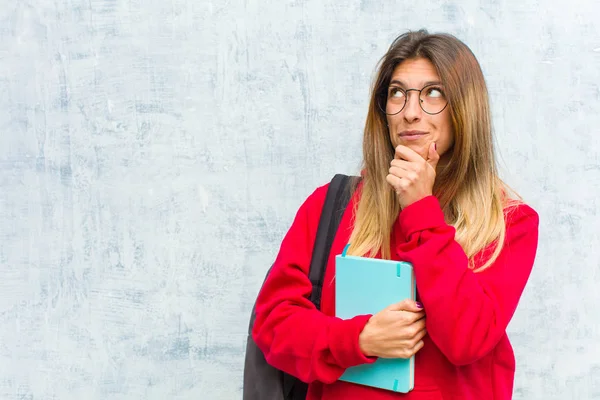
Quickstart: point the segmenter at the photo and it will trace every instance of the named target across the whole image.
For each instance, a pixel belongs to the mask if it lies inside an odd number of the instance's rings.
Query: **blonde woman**
[[[417,31],[398,36],[380,62],[364,130],[362,181],[356,186],[337,232],[326,269],[320,311],[309,300],[311,285],[307,273],[327,186],[320,187],[304,202],[283,242],[275,264],[257,299],[253,337],[269,364],[308,383],[307,400],[354,399],[466,400],[511,399],[516,361],[506,331],[533,267],[538,239],[538,214],[515,197],[497,175],[487,90],[480,66],[467,45],[450,35]],[[416,302],[406,300],[372,315],[362,315],[345,321],[334,316],[335,254],[340,254],[347,243],[351,244],[347,254],[412,262],[419,296]],[[405,395],[337,380],[347,368],[383,358],[407,358],[415,355],[415,389]]]

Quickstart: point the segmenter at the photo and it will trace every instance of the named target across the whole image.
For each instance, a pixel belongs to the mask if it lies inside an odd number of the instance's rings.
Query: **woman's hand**
[[[436,150],[436,143],[430,143],[428,151],[428,156],[426,160],[411,148],[401,145],[395,148],[395,159],[391,161],[391,165],[386,180],[396,191],[401,207],[405,208],[411,204],[433,194],[432,193],[436,175],[436,167],[440,157]]]
[[[372,316],[359,336],[359,346],[365,356],[385,358],[410,358],[424,346],[422,340],[426,333],[425,326],[425,313],[413,300],[405,300],[392,305]]]

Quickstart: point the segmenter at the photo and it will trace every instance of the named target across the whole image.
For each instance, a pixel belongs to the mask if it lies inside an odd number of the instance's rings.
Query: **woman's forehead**
[[[415,86],[424,85],[432,83],[439,83],[441,80],[434,65],[429,60],[422,58],[412,59],[406,60],[396,66],[392,74],[391,81],[395,81],[402,85]]]

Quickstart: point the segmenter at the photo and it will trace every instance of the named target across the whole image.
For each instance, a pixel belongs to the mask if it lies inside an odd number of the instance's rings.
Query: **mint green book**
[[[413,268],[411,263],[345,255],[348,247],[347,245],[342,254],[336,256],[336,292],[335,296],[336,310],[336,316],[345,319],[353,318],[358,315],[375,314],[392,304],[408,299],[415,300],[416,290]],[[388,359],[380,358],[373,363],[348,368],[339,380],[403,393],[407,393],[414,388],[414,356],[409,359]]]

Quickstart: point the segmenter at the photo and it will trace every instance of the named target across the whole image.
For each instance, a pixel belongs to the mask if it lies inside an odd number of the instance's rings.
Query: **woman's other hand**
[[[423,347],[423,338],[426,334],[425,323],[425,314],[418,304],[411,300],[406,300],[389,306],[387,308],[372,316],[359,336],[359,345],[362,352],[369,357],[392,358],[410,358]]]
[[[436,150],[436,145],[432,142],[429,146],[427,160],[409,147],[401,145],[397,146],[395,152],[395,158],[391,162],[389,173],[386,178],[387,182],[393,187],[397,194],[401,207],[405,208],[411,204],[420,200],[428,196],[432,195],[436,174],[436,168],[440,157]]]

